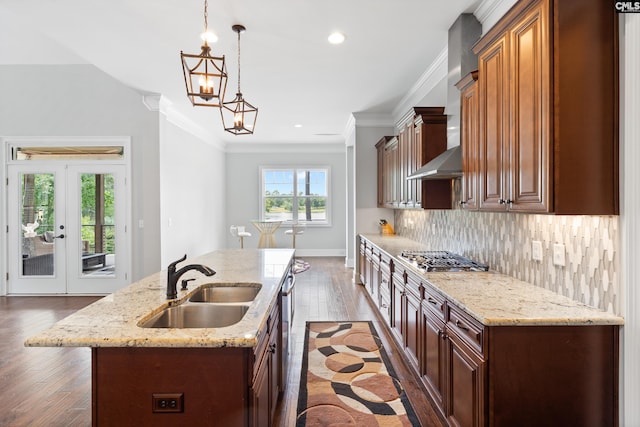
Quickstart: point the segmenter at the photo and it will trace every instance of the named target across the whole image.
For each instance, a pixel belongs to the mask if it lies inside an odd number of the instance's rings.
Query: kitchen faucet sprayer
[[[212,276],[217,273],[212,269],[206,266],[199,264],[191,264],[183,267],[178,270],[175,269],[177,264],[186,260],[187,256],[186,253],[183,257],[169,264],[167,278],[167,299],[173,299],[177,298],[177,284],[180,277],[189,270],[196,270],[207,276]]]

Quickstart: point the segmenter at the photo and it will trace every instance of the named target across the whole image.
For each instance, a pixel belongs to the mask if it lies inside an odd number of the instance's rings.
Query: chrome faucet
[[[167,299],[173,299],[177,298],[177,284],[180,277],[189,270],[197,270],[207,276],[212,276],[217,273],[209,267],[199,264],[191,264],[183,267],[176,271],[176,265],[181,262],[186,260],[187,255],[185,254],[182,258],[169,264],[167,279]]]

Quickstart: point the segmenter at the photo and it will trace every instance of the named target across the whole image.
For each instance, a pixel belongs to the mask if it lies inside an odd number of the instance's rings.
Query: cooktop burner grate
[[[402,251],[401,257],[413,263],[419,268],[428,272],[441,271],[439,272],[458,271],[489,271],[489,266],[476,262],[462,256],[446,251]]]

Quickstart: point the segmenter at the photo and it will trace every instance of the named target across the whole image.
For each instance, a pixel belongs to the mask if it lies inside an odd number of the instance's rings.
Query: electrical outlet
[[[553,249],[553,261],[554,265],[559,266],[565,266],[565,245],[561,244],[554,244]]]
[[[540,241],[533,241],[532,244],[532,259],[535,261],[542,261],[542,256],[543,258],[542,251],[542,242]]]
[[[152,393],[152,413],[182,413],[184,410],[184,393]]]

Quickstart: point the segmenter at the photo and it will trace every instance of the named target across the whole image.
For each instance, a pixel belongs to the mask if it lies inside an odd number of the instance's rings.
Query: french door
[[[126,193],[125,165],[45,162],[29,162],[29,164],[12,164],[8,166],[8,254],[9,268],[8,293],[13,294],[101,294],[110,293],[126,285],[128,279],[129,245],[127,236]]]

